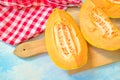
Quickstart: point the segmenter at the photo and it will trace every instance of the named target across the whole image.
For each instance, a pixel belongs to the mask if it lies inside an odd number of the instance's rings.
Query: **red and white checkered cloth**
[[[24,41],[30,38],[36,36],[34,35],[39,34],[43,32],[45,28],[45,24],[50,14],[54,8],[66,9],[67,7],[74,6],[80,6],[81,4],[81,0],[0,0],[0,40],[1,40],[12,45],[14,45]]]

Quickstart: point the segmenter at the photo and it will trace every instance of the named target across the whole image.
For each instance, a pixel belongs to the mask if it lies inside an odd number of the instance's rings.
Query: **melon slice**
[[[86,40],[92,45],[98,48],[104,49],[105,50],[109,50],[111,51],[120,49],[120,31],[111,21],[101,8],[99,8],[90,0],[86,0],[82,6],[80,12],[80,25],[81,31]]]
[[[59,67],[66,70],[69,70],[78,68],[85,64],[87,61],[87,54],[88,50],[86,42],[83,37],[78,26],[77,25],[70,15],[64,11],[59,9],[55,9],[50,16],[48,20],[46,25],[45,36],[45,41],[48,53],[55,64]]]

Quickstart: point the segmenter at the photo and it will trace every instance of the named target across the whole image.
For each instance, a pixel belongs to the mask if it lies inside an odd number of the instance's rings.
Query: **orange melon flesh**
[[[103,9],[104,12],[111,18],[120,18],[120,0],[91,0],[96,6],[102,9]]]
[[[99,8],[90,0],[86,0],[84,4],[82,6],[80,12],[80,25],[81,31],[86,40],[92,45],[98,48],[101,48],[102,49],[111,51],[120,49],[120,30],[112,23],[108,17],[104,12],[103,10]]]
[[[83,37],[78,26],[77,26],[75,22],[69,14],[62,10],[56,9],[55,9],[50,16],[48,20],[46,25],[45,36],[45,41],[48,53],[55,64],[59,67],[66,70],[69,70],[78,68],[85,64],[87,61],[87,53],[88,51],[86,42]]]

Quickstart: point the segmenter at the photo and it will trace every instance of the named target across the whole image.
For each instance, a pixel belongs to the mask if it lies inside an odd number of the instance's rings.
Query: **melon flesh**
[[[85,39],[92,45],[98,48],[104,49],[105,50],[109,50],[111,51],[120,49],[120,31],[111,21],[102,9],[98,7],[90,0],[86,0],[83,4],[80,11],[80,25],[81,31]]]
[[[87,44],[82,35],[79,28],[73,19],[69,14],[62,10],[56,9],[55,9],[50,16],[48,20],[46,25],[45,36],[45,41],[48,53],[55,64],[59,67],[66,70],[69,70],[78,68],[84,65],[87,61],[87,53],[88,51]]]
[[[91,0],[96,6],[100,8],[111,18],[120,18],[120,0]]]

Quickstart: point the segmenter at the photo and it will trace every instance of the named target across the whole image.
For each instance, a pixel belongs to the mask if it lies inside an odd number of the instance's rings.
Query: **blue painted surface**
[[[12,46],[4,43],[1,40],[0,43],[0,80],[120,80],[120,62],[118,62],[108,65],[97,68],[90,70],[82,72],[77,73],[72,75],[69,75],[65,72],[67,71],[62,70],[54,65],[54,64],[49,57],[48,54],[45,54],[30,58],[26,59],[23,59],[18,57],[13,54],[15,47]]]

